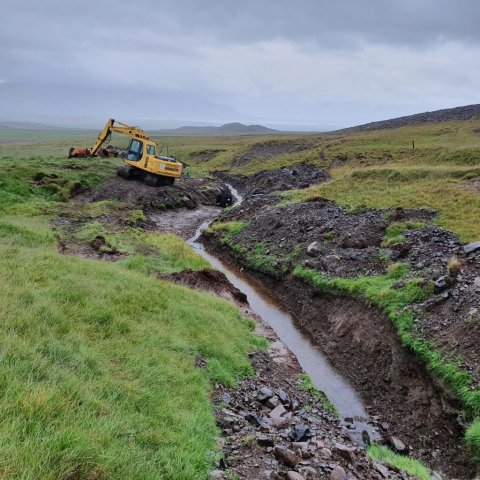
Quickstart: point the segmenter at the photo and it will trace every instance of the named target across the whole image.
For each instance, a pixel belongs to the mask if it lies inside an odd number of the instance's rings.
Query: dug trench
[[[385,438],[395,436],[404,440],[412,454],[434,468],[457,478],[472,478],[474,470],[462,445],[462,429],[457,420],[460,405],[435,383],[419,361],[400,346],[393,327],[381,311],[367,306],[364,302],[333,295],[319,295],[316,291],[288,273],[280,278],[252,270],[242,257],[220,243],[216,237],[209,236],[203,239],[209,250],[225,260],[249,270],[254,277],[277,295],[282,303],[294,314],[299,326],[310,334],[339,370],[347,376],[362,396],[372,417],[377,423]],[[221,182],[213,183],[203,180],[188,181],[178,187],[155,190],[116,178],[95,192],[83,192],[77,198],[79,203],[115,199],[125,201],[147,213],[147,220],[139,226],[148,230],[172,231],[187,239],[202,222],[218,215],[219,211],[211,207],[214,203],[214,193],[223,186]],[[225,287],[225,280],[208,271],[202,273],[184,272],[171,276],[171,281],[211,291],[246,308],[241,292]],[[244,479],[258,471],[258,458],[267,456],[264,446],[256,457],[250,447],[241,442],[235,429],[230,433],[227,427],[227,441],[224,450],[230,457],[243,453],[251,456],[251,462],[232,466]],[[245,387],[252,394],[251,404],[258,404],[262,412],[266,409],[254,400],[263,384],[248,382],[238,390],[227,392],[234,400],[236,411],[245,407]],[[324,428],[335,434],[322,434],[332,448],[339,440],[348,443],[344,432],[335,420],[329,426],[327,421],[318,418],[311,423],[325,423]],[[275,197],[257,197],[254,207],[247,202],[242,208],[244,218],[257,216],[257,206],[268,207],[276,203]],[[295,386],[300,368],[297,364],[288,383],[280,385],[270,382],[274,390],[290,389],[290,395],[302,398],[302,393]],[[252,359],[262,380],[268,384],[271,358],[266,360],[260,355],[260,360]],[[361,478],[375,478],[381,475],[381,466],[376,469],[366,459],[360,461],[364,474],[356,473]],[[329,462],[323,461],[324,473],[333,471],[334,458]],[[368,266],[371,273],[381,268],[373,258]],[[346,462],[343,466],[352,470],[359,465]],[[189,210],[166,210],[172,207],[185,207]],[[271,446],[270,457],[275,462],[275,450]],[[430,212],[420,212],[419,216],[430,217]],[[219,423],[226,415],[219,410]],[[224,401],[224,393],[216,400]],[[366,458],[358,450],[359,459]],[[108,260],[117,260],[114,254]],[[311,405],[312,399],[303,401]],[[317,176],[321,181],[327,177]],[[279,471],[284,476],[286,469]],[[199,185],[203,191],[199,196]],[[266,367],[267,373],[261,373]]]
[[[232,302],[255,323],[257,333],[268,340],[268,350],[251,353],[250,360],[257,375],[244,378],[236,387],[228,388],[216,383],[211,394],[218,425],[222,432],[221,455],[213,462],[216,469],[209,473],[212,478],[228,479],[232,478],[299,479],[329,478],[339,480],[350,478],[368,479],[395,478],[407,480],[413,477],[379,460],[373,461],[357,443],[352,441],[349,429],[339,421],[326,397],[309,382],[295,357],[273,331],[249,306],[245,294],[235,288],[220,271],[206,269],[194,270],[188,269],[169,274],[152,273],[160,279],[206,291]],[[185,181],[172,189],[145,190],[142,184],[112,178],[95,190],[81,192],[75,200],[60,209],[60,216],[51,222],[59,240],[59,248],[63,254],[89,257],[105,261],[121,261],[127,259],[131,252],[121,252],[109,243],[112,235],[130,232],[126,238],[135,244],[136,235],[131,232],[173,232],[187,239],[207,219],[213,220],[221,210],[212,206],[215,194],[222,185],[215,181],[201,182],[211,193],[198,201],[208,203],[195,209],[175,200],[185,195]],[[96,229],[102,228],[106,233],[102,241],[97,236],[92,243],[89,236],[77,235],[91,224],[93,219]],[[205,359],[198,358],[195,364],[198,369],[206,367]],[[169,197],[177,208],[167,209],[163,206]],[[151,252],[137,246],[135,252],[148,256]],[[138,206],[142,207],[146,215],[142,217],[138,215]],[[191,191],[189,198],[195,198],[195,193]],[[161,204],[161,210],[152,207]]]
[[[473,478],[476,469],[470,452],[464,442],[465,426],[462,417],[462,405],[414,353],[402,346],[392,322],[380,308],[370,305],[362,298],[332,293],[320,293],[318,289],[294,275],[291,260],[284,252],[293,252],[299,243],[304,251],[315,234],[334,231],[338,238],[327,237],[322,245],[316,247],[324,251],[313,256],[299,254],[294,262],[310,268],[317,268],[332,276],[381,275],[386,270],[380,255],[385,252],[391,259],[409,263],[416,274],[420,273],[435,280],[442,273],[450,255],[461,255],[460,243],[455,236],[429,224],[434,215],[433,211],[401,209],[375,212],[349,212],[329,202],[322,201],[293,206],[280,206],[278,197],[268,196],[269,191],[249,197],[245,203],[223,215],[220,221],[242,224],[240,231],[226,236],[211,231],[201,239],[207,251],[245,272],[276,295],[279,300],[291,313],[300,328],[309,333],[339,371],[346,376],[360,393],[372,418],[376,419],[385,441],[394,436],[403,440],[411,454],[433,468],[455,478]],[[475,259],[463,258],[461,282],[447,295],[438,282],[438,289],[425,303],[418,302],[411,308],[419,314],[418,329],[447,304],[458,310],[470,311],[476,300],[475,291],[468,288],[469,283],[479,273],[474,269]],[[419,223],[414,228],[420,230],[407,233],[408,243],[381,249],[381,241],[390,225],[399,222]],[[464,368],[475,373],[476,351],[463,347]],[[303,210],[310,214],[297,221],[295,215]],[[331,265],[320,264],[321,257],[331,260]],[[262,256],[255,252],[255,247],[262,244]],[[235,182],[236,188],[242,188],[242,178]],[[422,330],[426,337],[433,338],[432,332]],[[465,290],[475,297],[465,299]],[[394,288],[403,287],[401,280]]]

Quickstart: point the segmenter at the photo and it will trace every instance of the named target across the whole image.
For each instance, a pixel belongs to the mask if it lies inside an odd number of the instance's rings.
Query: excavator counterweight
[[[130,141],[124,159],[125,165],[118,169],[117,174],[126,179],[138,178],[144,180],[149,186],[172,185],[176,178],[180,178],[182,171],[182,164],[172,157],[158,155],[158,145],[150,139],[147,133],[142,129],[109,119],[101,132],[92,148],[76,147],[70,147],[68,158],[81,158],[102,156],[106,157],[117,156],[118,152],[110,147],[104,149],[100,148],[110,140],[112,133],[118,133],[130,137]]]

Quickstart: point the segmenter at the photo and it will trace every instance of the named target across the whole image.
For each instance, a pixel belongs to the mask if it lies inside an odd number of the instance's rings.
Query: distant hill
[[[185,126],[174,129],[165,129],[152,131],[151,134],[178,135],[200,135],[204,136],[227,135],[277,134],[284,133],[278,130],[268,128],[261,125],[246,125],[239,123],[228,123],[218,127],[214,126]]]
[[[410,126],[428,123],[435,123],[447,121],[461,120],[480,119],[480,104],[471,105],[439,110],[431,112],[427,112],[405,116],[387,120],[373,122],[362,125],[339,130],[335,132],[341,132],[370,131],[382,129],[392,129],[406,126]]]

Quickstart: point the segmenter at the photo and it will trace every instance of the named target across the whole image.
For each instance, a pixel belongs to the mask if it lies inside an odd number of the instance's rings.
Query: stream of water
[[[203,230],[214,220],[210,219],[203,222],[198,228],[195,234],[188,240],[189,244],[215,268],[224,273],[231,283],[247,296],[248,302],[252,310],[257,314],[271,327],[286,346],[294,353],[303,369],[311,378],[316,387],[323,391],[336,406],[342,419],[352,418],[354,427],[351,433],[353,438],[362,443],[361,432],[366,429],[372,439],[378,438],[378,434],[368,422],[368,415],[358,394],[349,383],[330,363],[311,337],[300,329],[293,318],[280,303],[254,280],[238,269],[224,263],[217,257],[207,252],[199,240]],[[229,185],[236,204],[241,203],[242,198],[236,189]]]

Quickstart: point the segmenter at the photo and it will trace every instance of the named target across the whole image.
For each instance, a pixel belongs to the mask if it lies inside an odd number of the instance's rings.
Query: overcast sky
[[[4,0],[1,7],[0,30],[0,120],[26,120],[73,124],[98,122],[111,116],[123,120],[174,126],[187,122],[223,123],[233,121],[271,125],[319,127],[347,126],[423,111],[477,103],[480,83],[480,0],[139,0],[128,2],[120,0]]]

